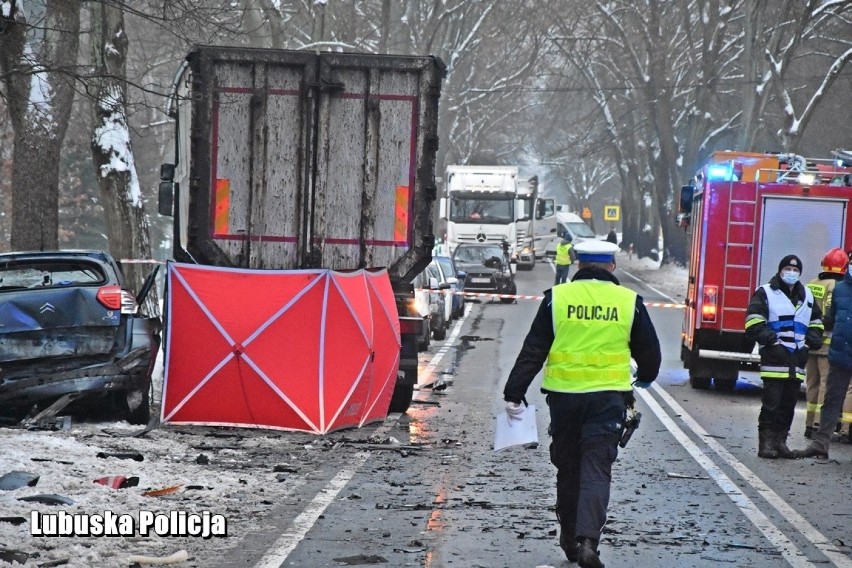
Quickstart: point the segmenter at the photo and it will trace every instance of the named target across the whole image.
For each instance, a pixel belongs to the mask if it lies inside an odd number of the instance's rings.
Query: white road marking
[[[466,319],[472,308],[472,304],[465,303],[465,309],[462,317],[457,319],[449,336],[444,341],[440,349],[436,352],[422,372],[418,374],[418,384],[426,384],[434,382],[434,380],[428,380],[431,376],[434,370],[454,344],[456,339],[460,333],[462,326]]]
[[[323,513],[371,455],[371,452],[362,451],[355,454],[350,464],[337,473],[292,522],[289,528],[280,536],[256,565],[256,568],[279,568],[298,545]],[[396,419],[386,422],[375,431],[375,436],[382,437],[395,425]]]
[[[668,300],[670,303],[680,305],[677,300],[673,298],[659,290],[655,288],[643,280],[621,268],[618,268],[618,270],[632,279],[637,282],[639,282],[657,294]],[[554,263],[549,259],[547,259],[547,263],[551,266],[551,269],[555,272],[556,268]]]
[[[657,294],[667,299],[669,302],[677,304],[677,300],[660,291],[639,278],[628,272],[622,269],[618,269],[624,274],[638,282],[640,282],[645,286]]]
[[[358,452],[353,457],[348,466],[338,472],[293,521],[289,527],[274,543],[255,566],[259,568],[279,568],[303,539],[326,509],[354,476],[357,471],[371,456],[371,452]],[[454,344],[470,311],[470,304],[466,304],[463,316],[456,321],[451,333],[423,371],[422,376],[429,376]],[[375,431],[375,436],[382,437],[394,426],[396,420],[386,422]]]
[[[674,422],[652,396],[641,389],[635,389],[638,394],[675,438],[728,496],[750,521],[774,545],[779,548],[781,553],[791,567],[810,567],[815,566],[758,508],[737,486]],[[832,543],[788,504],[756,475],[737,459],[712,437],[659,385],[653,383],[651,387],[676,414],[681,418],[689,429],[733,469],[795,528],[838,568],[852,568],[852,560],[837,551]]]

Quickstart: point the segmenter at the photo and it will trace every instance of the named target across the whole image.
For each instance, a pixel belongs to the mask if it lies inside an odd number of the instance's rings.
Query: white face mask
[[[800,275],[798,271],[792,270],[786,270],[781,273],[781,277],[784,282],[789,285],[794,285],[799,279]]]

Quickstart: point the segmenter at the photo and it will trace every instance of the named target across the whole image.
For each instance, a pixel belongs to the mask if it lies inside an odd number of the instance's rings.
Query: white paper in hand
[[[522,420],[510,420],[506,412],[497,415],[495,432],[494,451],[499,451],[512,446],[534,443],[538,443],[538,435],[536,419],[535,405],[529,405],[523,414]]]

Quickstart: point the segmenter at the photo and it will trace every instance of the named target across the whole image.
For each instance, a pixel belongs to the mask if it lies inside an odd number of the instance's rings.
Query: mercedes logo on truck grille
[[[476,236],[476,240],[481,243],[486,242],[487,238],[487,236],[483,233],[478,233]]]

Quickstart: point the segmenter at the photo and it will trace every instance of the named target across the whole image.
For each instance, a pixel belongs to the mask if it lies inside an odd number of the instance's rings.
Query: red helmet
[[[849,261],[849,257],[843,249],[839,248],[834,248],[827,252],[822,261],[821,265],[824,272],[839,274],[844,274],[846,273]]]

